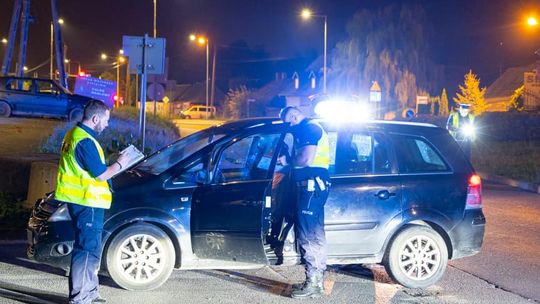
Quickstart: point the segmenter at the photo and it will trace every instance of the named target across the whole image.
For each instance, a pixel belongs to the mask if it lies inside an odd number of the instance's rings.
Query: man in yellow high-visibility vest
[[[470,104],[461,103],[459,106],[459,112],[452,112],[449,116],[447,122],[447,128],[449,132],[459,144],[467,158],[470,160],[471,156],[471,148],[472,142],[475,138],[475,127],[474,125],[475,117],[470,111]]]
[[[69,303],[85,303],[106,302],[99,294],[98,287],[98,273],[102,249],[101,243],[104,215],[104,210],[110,208],[112,197],[108,181],[111,177],[122,170],[127,164],[129,160],[127,155],[120,155],[117,161],[110,166],[106,165],[103,150],[95,137],[107,127],[110,116],[110,109],[102,101],[92,100],[85,107],[82,121],[66,133],[63,141],[55,194],[55,198],[60,201],[66,202],[72,221],[75,237],[71,260],[71,265],[69,277]]]
[[[280,114],[280,118],[291,126],[291,132],[294,137],[294,152],[291,160],[293,169],[292,176],[296,184],[296,188],[295,233],[305,265],[306,279],[303,284],[294,284],[291,296],[295,298],[314,298],[322,296],[324,292],[324,273],[326,269],[327,252],[324,225],[324,206],[329,195],[330,179],[328,170],[330,161],[330,151],[327,133],[320,124],[313,120],[309,119],[296,107],[285,107]],[[286,165],[286,158],[282,157],[278,160],[282,165]]]

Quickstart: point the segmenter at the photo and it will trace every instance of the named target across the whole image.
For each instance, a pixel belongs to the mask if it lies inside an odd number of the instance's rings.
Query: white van
[[[216,107],[212,106],[193,105],[186,110],[182,111],[181,112],[180,114],[181,118],[193,119],[197,119],[215,117],[216,113]]]

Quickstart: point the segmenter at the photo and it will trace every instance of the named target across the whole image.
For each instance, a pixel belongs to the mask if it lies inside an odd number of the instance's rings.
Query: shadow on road
[[[42,290],[26,287],[16,285],[5,282],[0,281],[0,298],[5,298],[14,300],[25,303],[38,304],[61,303],[67,303],[68,299],[66,295],[61,294],[52,292],[47,292]]]

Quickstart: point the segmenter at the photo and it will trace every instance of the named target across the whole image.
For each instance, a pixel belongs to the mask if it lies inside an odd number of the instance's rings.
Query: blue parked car
[[[279,262],[286,266],[301,262],[290,223],[276,215],[286,213],[289,206],[276,195],[275,179],[279,174],[276,162],[279,153],[290,139],[287,125],[276,119],[262,118],[237,121],[210,128],[179,140],[148,157],[128,171],[113,178],[113,207],[106,212],[103,239],[103,268],[119,286],[132,290],[145,290],[158,287],[166,281],[173,269],[199,269],[252,268]],[[351,264],[382,263],[392,278],[404,286],[424,288],[437,282],[444,273],[449,260],[477,254],[482,245],[486,220],[482,211],[481,181],[457,144],[446,130],[432,125],[381,121],[335,124],[321,121],[328,132],[331,148],[331,165],[332,187],[325,208],[325,226],[328,244],[328,264]],[[37,202],[28,225],[28,255],[35,260],[68,269],[73,237],[69,215],[66,206],[50,197]],[[284,243],[280,257],[272,247],[278,234]]]
[[[8,77],[0,77],[0,117],[9,117],[13,115],[64,118],[73,121],[81,120],[83,113],[83,109],[86,104],[92,98],[73,94],[61,86],[55,81],[47,79]]]

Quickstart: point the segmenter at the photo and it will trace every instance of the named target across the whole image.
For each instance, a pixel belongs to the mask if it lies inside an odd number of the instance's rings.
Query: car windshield
[[[223,137],[226,134],[217,132],[218,130],[214,127],[198,132],[177,141],[171,144],[148,157],[148,158],[135,167],[136,170],[146,172],[154,175],[158,175],[186,158],[202,148]]]

